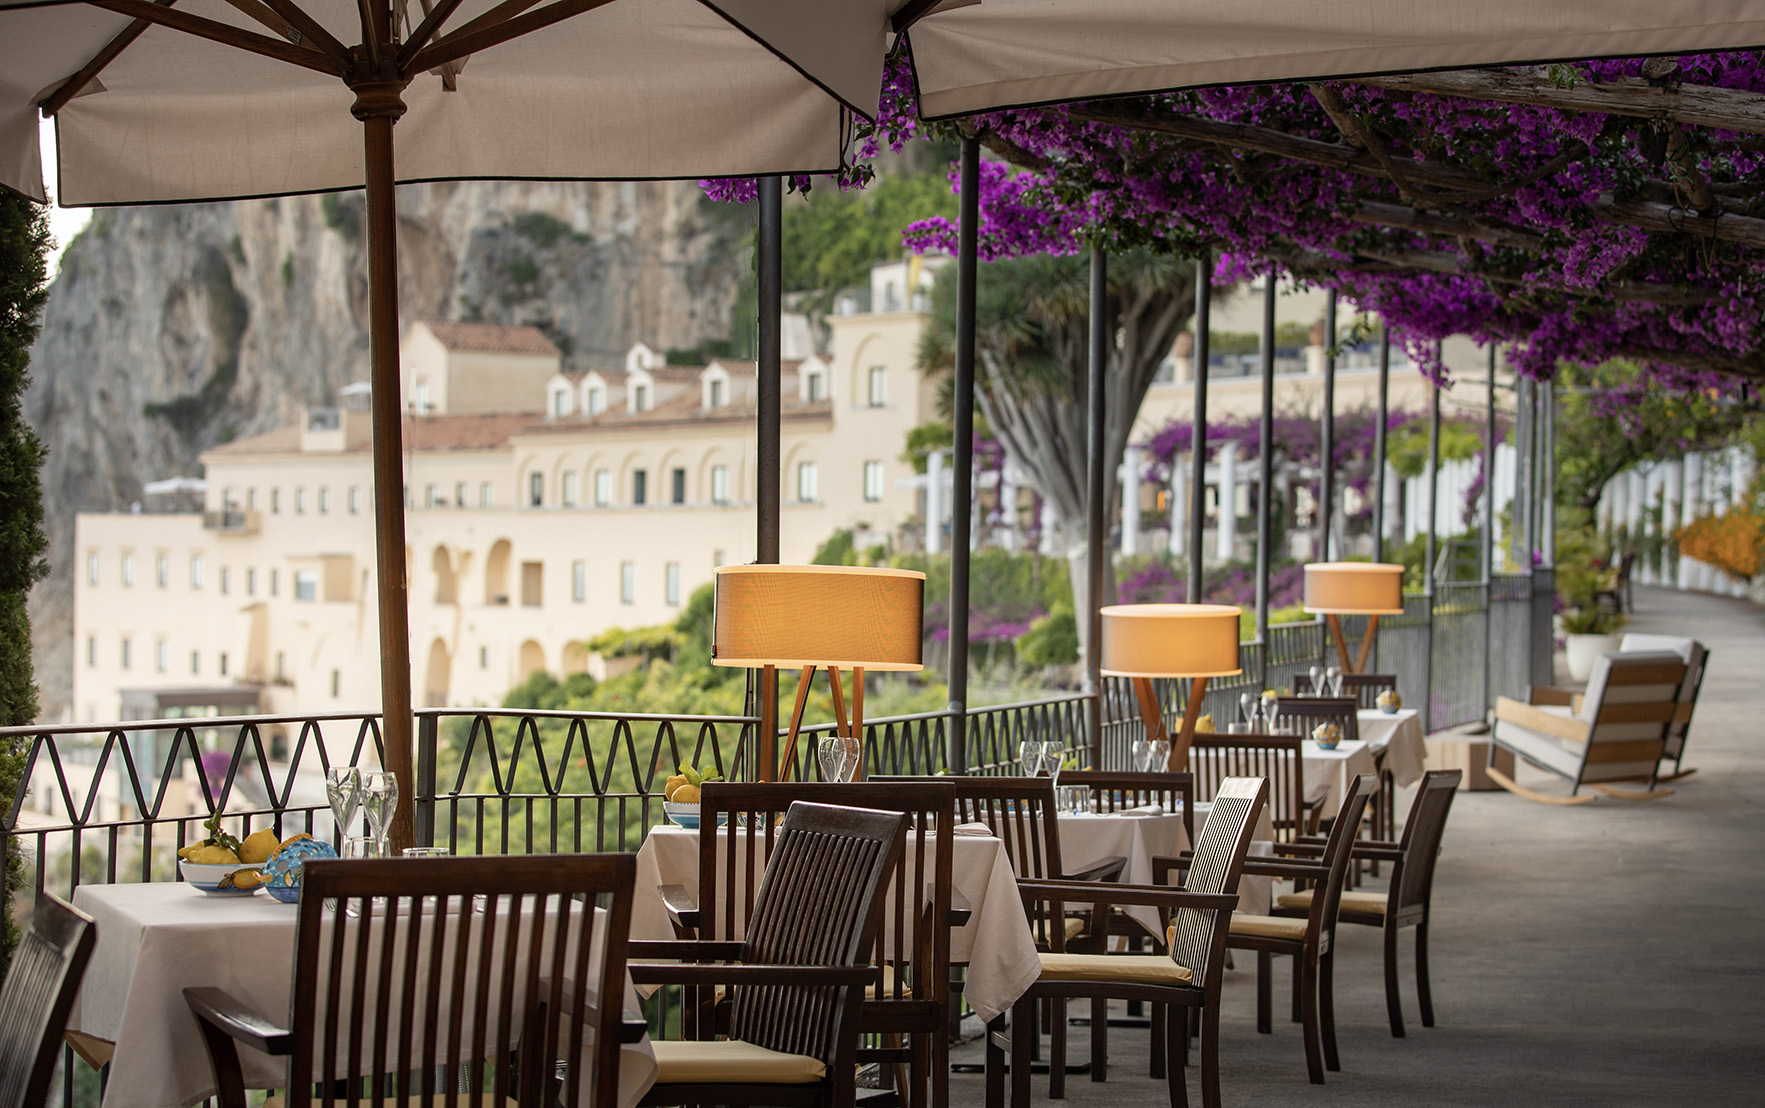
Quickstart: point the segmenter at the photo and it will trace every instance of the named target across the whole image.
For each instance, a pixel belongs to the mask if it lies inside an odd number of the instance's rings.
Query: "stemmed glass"
[[[1309,696],[1318,697],[1324,697],[1326,689],[1324,679],[1325,671],[1318,665],[1309,666],[1310,688]]]
[[[1257,695],[1252,693],[1242,693],[1239,699],[1241,715],[1247,732],[1254,732],[1259,712],[1259,699]]]
[[[351,835],[356,815],[360,810],[363,802],[361,773],[356,766],[336,766],[329,769],[326,774],[326,795],[334,816],[340,840],[346,841]]]
[[[847,782],[851,780],[853,771],[856,767],[856,754],[853,743],[845,737],[837,735],[823,736],[817,745],[817,757],[824,782]]]
[[[1054,740],[1043,743],[1043,752],[1042,767],[1049,775],[1052,783],[1057,785],[1060,772],[1064,768],[1065,750],[1064,740]]]
[[[1044,744],[1039,741],[1022,741],[1019,746],[1019,763],[1025,777],[1037,776],[1043,765],[1044,755]]]
[[[1276,721],[1279,713],[1279,700],[1271,697],[1264,702],[1263,709],[1269,734],[1280,734]]]
[[[1342,697],[1343,677],[1342,670],[1336,666],[1330,666],[1325,672],[1331,696],[1337,698]]]
[[[363,775],[362,801],[375,856],[379,856],[383,851],[386,827],[396,809],[399,795],[396,777],[391,773],[382,771]]]
[[[1136,770],[1142,773],[1164,770],[1168,755],[1169,742],[1163,741],[1140,739],[1132,744],[1131,752]]]

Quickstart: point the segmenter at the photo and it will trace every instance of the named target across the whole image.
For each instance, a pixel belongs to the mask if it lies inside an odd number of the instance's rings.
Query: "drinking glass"
[[[1309,669],[1310,684],[1308,696],[1316,697],[1323,697],[1325,693],[1324,671],[1319,665],[1311,665]]]
[[[1153,741],[1143,738],[1134,741],[1131,746],[1131,756],[1136,772],[1144,773],[1149,771],[1153,755]]]
[[[1276,722],[1279,712],[1279,703],[1277,699],[1271,698],[1265,702],[1263,710],[1269,734],[1281,734]]]
[[[330,767],[326,775],[326,794],[333,814],[340,839],[348,839],[354,828],[354,820],[362,805],[362,780],[360,772],[355,766]]]
[[[382,856],[381,843],[373,836],[350,836],[345,838],[340,856],[344,859],[374,859]]]
[[[396,809],[399,795],[396,777],[392,773],[381,771],[364,775],[361,792],[363,809],[368,823],[369,837],[378,845],[384,845],[386,827]]]
[[[1019,744],[1019,763],[1025,777],[1037,776],[1042,767],[1044,755],[1044,745],[1038,741],[1024,741]]]
[[[1326,679],[1328,683],[1331,697],[1339,698],[1342,696],[1343,678],[1342,670],[1336,666],[1330,666],[1326,671]]]
[[[1043,743],[1043,754],[1042,767],[1048,774],[1056,785],[1066,756],[1064,740],[1054,740]]]
[[[1245,727],[1245,733],[1253,732],[1258,717],[1259,709],[1258,697],[1251,693],[1242,693],[1239,699],[1240,709]]]
[[[1164,740],[1158,740],[1148,743],[1151,749],[1148,767],[1148,771],[1161,772],[1166,769],[1169,752],[1169,742]]]
[[[831,783],[846,782],[852,780],[852,773],[856,766],[856,752],[851,741],[842,736],[828,734],[817,743],[817,755],[823,781]]]

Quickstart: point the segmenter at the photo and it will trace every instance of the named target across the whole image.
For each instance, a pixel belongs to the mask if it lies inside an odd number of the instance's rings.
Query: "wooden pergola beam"
[[[1544,77],[1508,69],[1475,69],[1369,77],[1350,82],[1394,91],[1416,92],[1669,121],[1765,135],[1765,93],[1697,85],[1656,84],[1638,77],[1606,82],[1581,82],[1565,88]]]

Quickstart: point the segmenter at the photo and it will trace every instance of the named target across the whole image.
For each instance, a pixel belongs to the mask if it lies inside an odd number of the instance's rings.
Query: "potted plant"
[[[1617,572],[1611,552],[1583,517],[1573,516],[1557,532],[1557,574],[1559,625],[1564,638],[1570,680],[1584,683],[1592,673],[1593,664],[1601,653],[1617,650],[1624,616],[1600,603],[1600,594],[1615,587]]]
[[[1561,618],[1565,641],[1566,658],[1570,679],[1577,682],[1584,682],[1590,677],[1596,660],[1601,654],[1619,650],[1619,633],[1625,618],[1594,603],[1566,610]]]

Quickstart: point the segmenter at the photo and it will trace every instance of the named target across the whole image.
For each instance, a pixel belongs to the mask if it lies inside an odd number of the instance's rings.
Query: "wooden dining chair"
[[[967,922],[967,906],[952,885],[955,786],[947,780],[914,784],[782,782],[705,784],[700,800],[700,888],[697,903],[681,886],[666,886],[662,896],[681,938],[714,940],[742,938],[755,909],[755,891],[778,840],[779,825],[793,803],[804,802],[905,813],[911,817],[902,859],[887,888],[890,900],[872,961],[883,969],[880,986],[867,989],[859,1021],[866,1036],[881,1036],[883,1045],[861,1045],[858,1060],[891,1065],[903,1105],[924,1108],[928,1078],[932,1108],[948,1108],[950,928]]]
[[[1301,738],[1310,738],[1315,728],[1322,724],[1333,723],[1340,727],[1342,741],[1359,741],[1358,713],[1360,709],[1356,697],[1346,696],[1337,698],[1325,697],[1283,696],[1278,698],[1277,726],[1286,732]]]
[[[628,853],[374,860],[311,860],[304,867],[297,916],[293,999],[285,1025],[251,1010],[219,987],[187,988],[183,993],[202,1030],[223,1108],[246,1108],[237,1043],[289,1059],[285,1091],[265,1104],[291,1108],[359,1099],[413,1106],[463,1101],[475,1104],[602,1106],[617,1104],[620,1045],[644,1034],[642,1022],[625,1022],[626,954],[637,859]]]
[[[1361,841],[1353,844],[1354,857],[1394,862],[1388,891],[1343,891],[1337,915],[1339,922],[1378,927],[1383,930],[1385,983],[1390,1025],[1394,1038],[1404,1036],[1397,962],[1397,938],[1402,929],[1416,928],[1415,949],[1418,997],[1423,1026],[1435,1026],[1427,959],[1432,884],[1444,827],[1462,776],[1460,769],[1425,772],[1404,825],[1402,838],[1396,842]],[[1317,890],[1313,889],[1278,896],[1274,915],[1309,916]],[[1323,845],[1313,842],[1313,853],[1321,854]]]
[[[1384,691],[1397,692],[1397,679],[1395,674],[1345,674],[1341,675],[1342,691],[1345,697],[1354,699],[1360,710],[1374,710],[1378,709],[1377,698]],[[1322,694],[1312,687],[1309,673],[1296,674],[1294,687],[1299,696],[1308,697]]]
[[[1267,781],[1255,778],[1234,778],[1221,782],[1197,843],[1183,888],[1062,881],[1021,881],[1020,890],[1026,903],[1047,903],[1058,914],[1069,901],[1092,903],[1099,932],[1096,953],[1069,953],[1058,935],[1054,949],[1041,954],[1038,978],[1013,1006],[1009,1034],[997,1029],[987,1037],[988,1103],[1001,1103],[1006,1050],[1011,1054],[1011,1108],[1027,1108],[1030,1098],[1030,1057],[1035,1033],[1032,1015],[1036,1004],[1045,1000],[1055,1004],[1055,1027],[1063,1026],[1066,1000],[1079,996],[1092,1000],[1093,1080],[1101,1079],[1107,1056],[1101,1040],[1109,999],[1140,1000],[1166,1008],[1167,1052],[1173,1060],[1165,1075],[1173,1108],[1187,1105],[1186,1073],[1174,1060],[1187,1054],[1186,1012],[1200,1013],[1202,1101],[1206,1108],[1218,1108],[1220,1101],[1218,1062],[1219,999],[1229,921],[1237,903],[1236,891],[1250,839],[1267,797]],[[1136,905],[1156,908],[1168,918],[1165,954],[1112,953],[1108,949],[1108,921],[1117,909]],[[1051,1053],[1050,1096],[1064,1096],[1064,1054],[1057,1046]],[[1181,1020],[1170,1008],[1185,1012]]]
[[[0,989],[0,1105],[22,1107],[46,1104],[52,1075],[60,1058],[66,1024],[96,942],[96,925],[90,917],[50,894],[39,893],[29,928],[22,933]]]
[[[643,1105],[768,1105],[786,1108],[851,1108],[856,1098],[855,1072],[866,990],[878,986],[880,971],[873,963],[890,878],[902,857],[908,814],[797,802],[787,812],[759,884],[743,939],[632,942],[631,976],[636,983],[729,988],[729,1027],[726,1039],[653,1042],[660,1071],[655,1085],[642,1096]],[[679,960],[653,964],[651,958]]]
[[[1315,808],[1307,805],[1301,738],[1289,735],[1197,733],[1190,754],[1190,770],[1194,777],[1197,802],[1211,801],[1224,781],[1237,777],[1262,777],[1269,782],[1268,807],[1275,834],[1290,840],[1315,829],[1311,818]]]
[[[1374,775],[1356,775],[1344,795],[1338,816],[1318,858],[1247,859],[1245,873],[1312,884],[1309,912],[1300,917],[1235,913],[1231,921],[1227,948],[1254,951],[1257,956],[1257,1028],[1260,1033],[1271,1033],[1271,961],[1277,954],[1293,958],[1295,1016],[1300,1023],[1310,1082],[1323,1085],[1325,1069],[1340,1070],[1333,1009],[1333,936],[1357,830],[1377,783]]]

